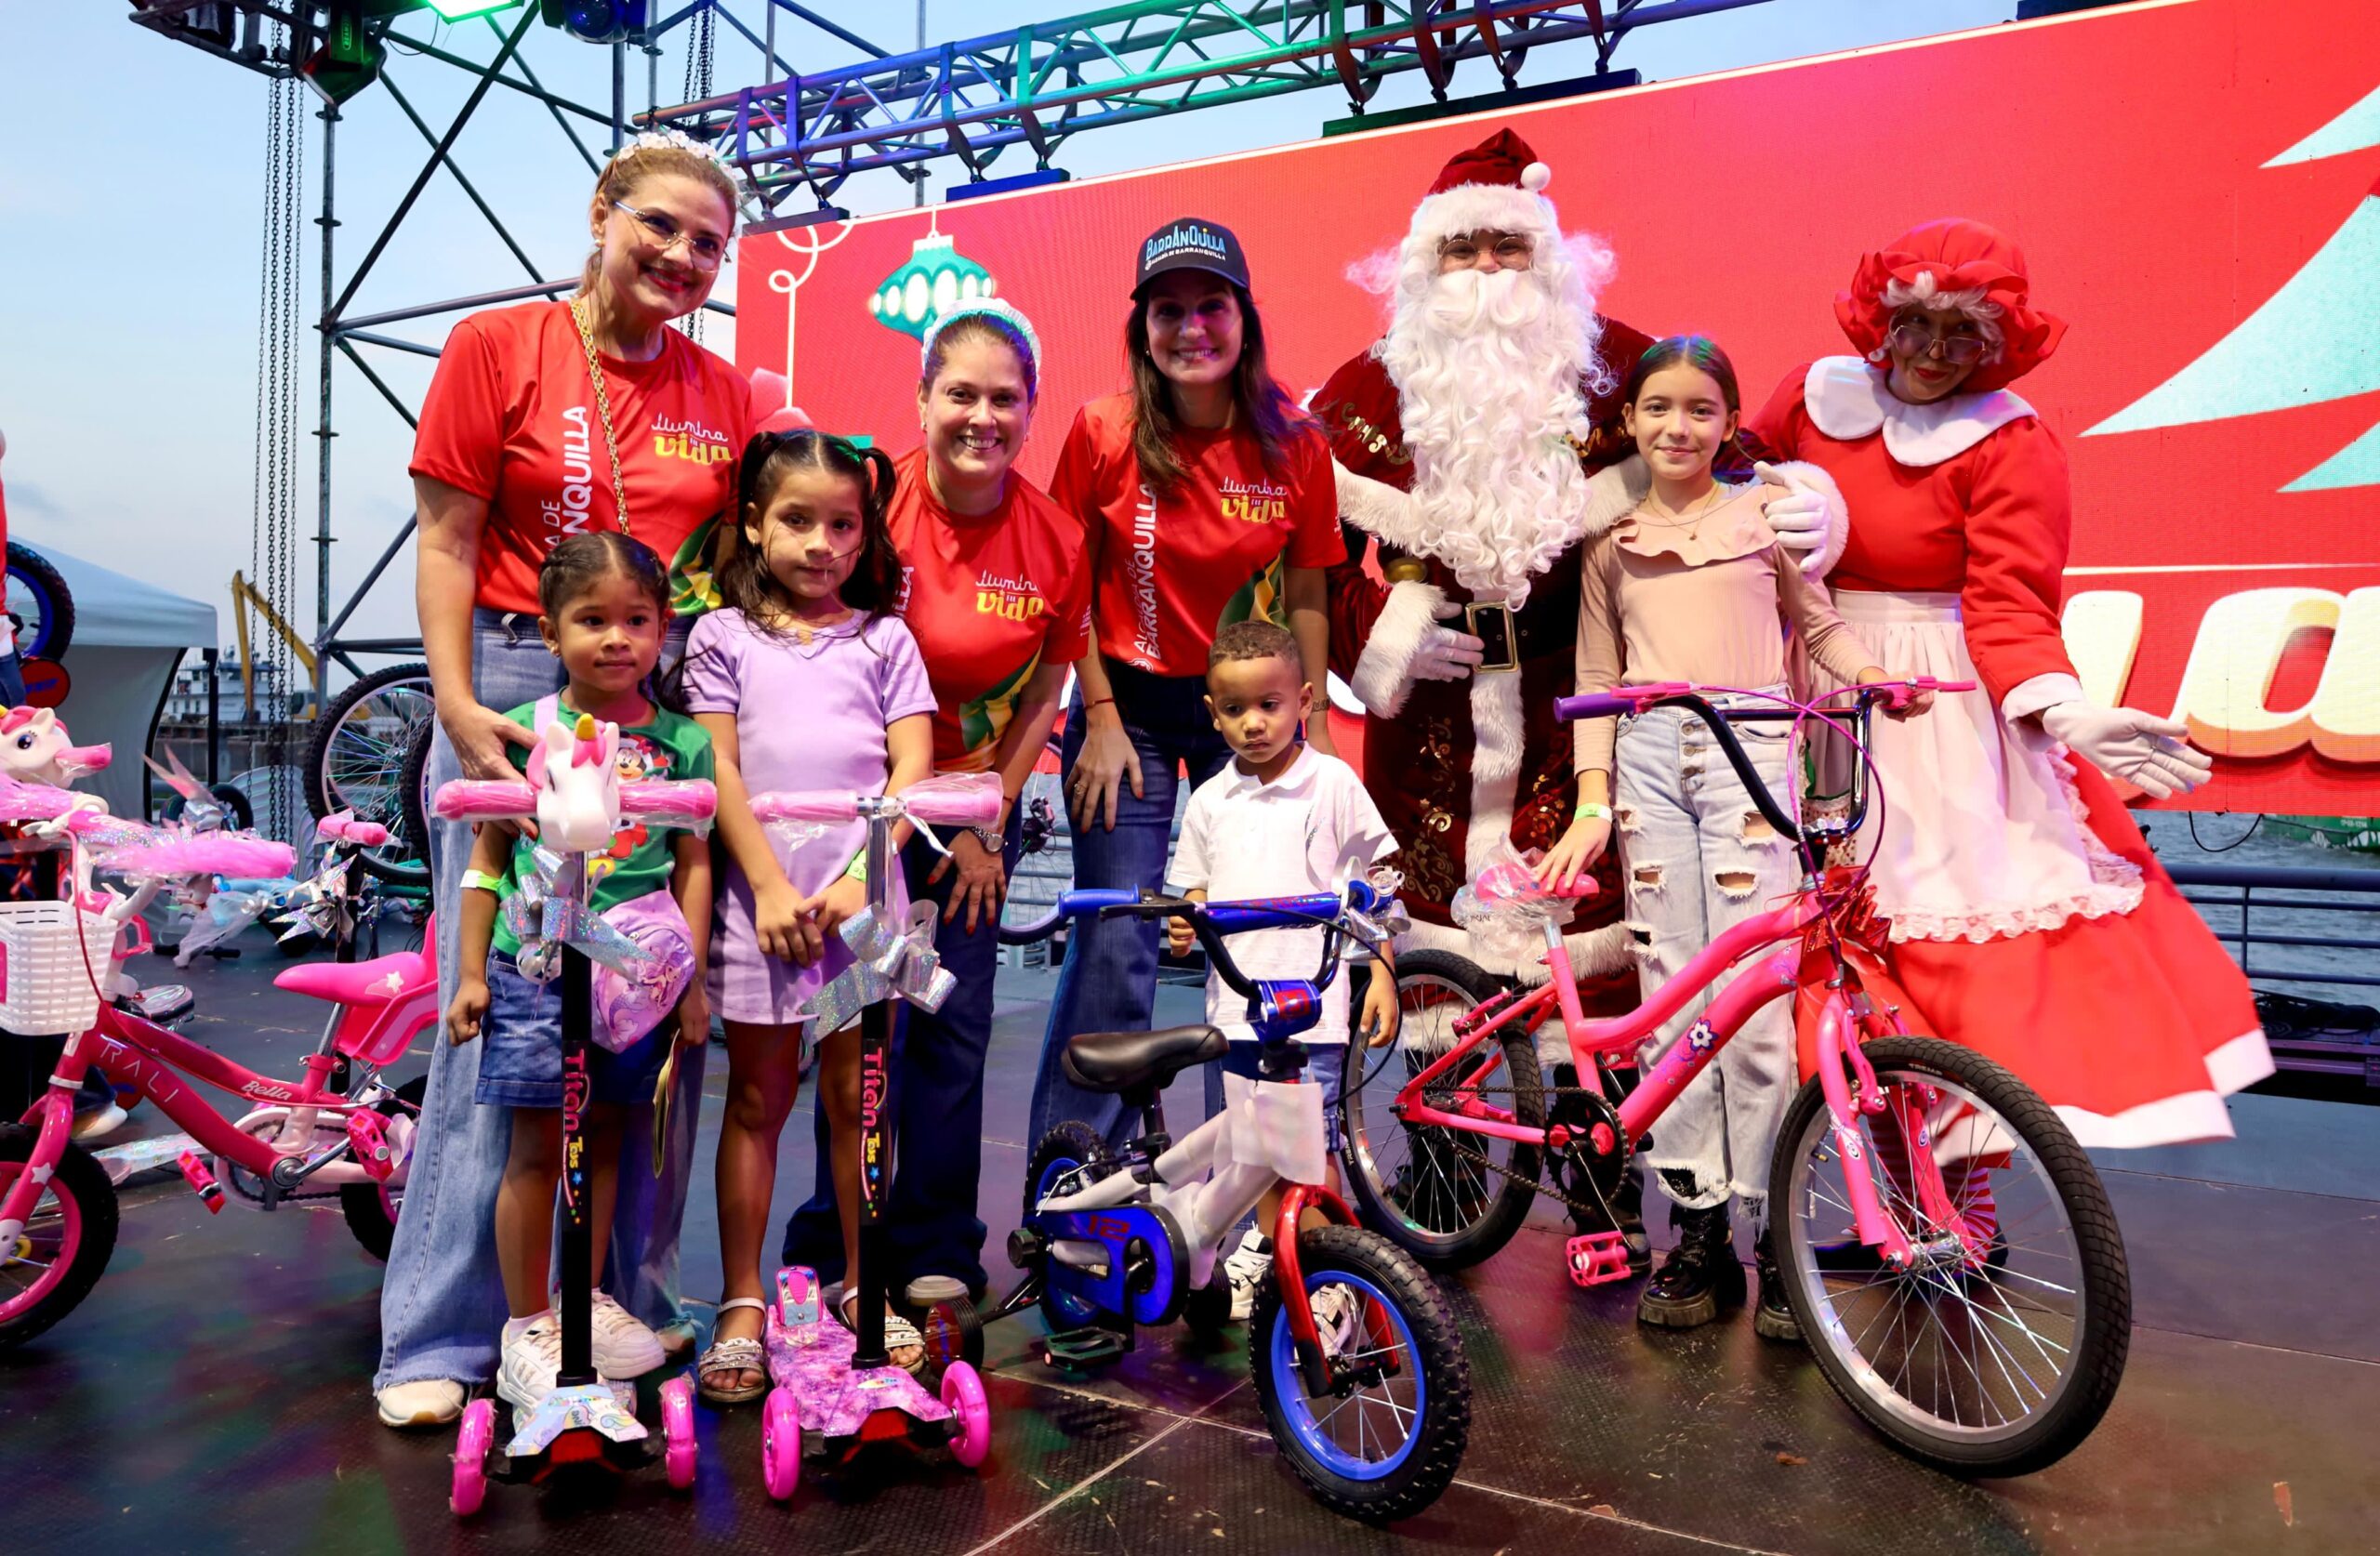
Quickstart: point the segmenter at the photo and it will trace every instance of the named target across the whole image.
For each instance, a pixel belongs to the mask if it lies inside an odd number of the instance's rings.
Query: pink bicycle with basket
[[[1803,1086],[1788,1107],[1769,1170],[1771,1233],[1793,1314],[1826,1379],[1858,1413],[1907,1454],[1945,1468],[2005,1476],[2046,1467],[2088,1437],[2113,1399],[2129,1349],[2130,1295],[2124,1250],[2099,1177],[2056,1113],[2007,1070],[1970,1049],[1907,1031],[1863,866],[1828,867],[1828,850],[1861,833],[1873,785],[1864,741],[1874,705],[1921,691],[1963,692],[1974,685],[1921,679],[1868,686],[1814,705],[1750,692],[1767,705],[1715,707],[1703,697],[1737,689],[1657,683],[1557,700],[1562,721],[1676,706],[1699,717],[1769,824],[1799,851],[1803,875],[1792,895],[1723,933],[1631,1014],[1587,1020],[1563,936],[1571,900],[1539,885],[1526,867],[1496,867],[1470,888],[1488,908],[1532,921],[1543,936],[1547,982],[1468,996],[1465,980],[1444,979],[1406,1024],[1403,1078],[1349,1074],[1343,1166],[1366,1222],[1436,1269],[1484,1260],[1513,1236],[1548,1170],[1608,1227],[1637,1142],[1762,1005],[1794,996],[1802,1020]],[[1730,725],[1760,719],[1835,730],[1859,755],[1846,813],[1828,820],[1795,815],[1765,786]],[[1604,1230],[1568,1240],[1568,1273],[1582,1287],[1630,1278],[1623,1232]],[[1714,986],[1712,1003],[1623,1095],[1612,1070],[1633,1066],[1640,1045]],[[1543,1084],[1534,1034],[1558,1020],[1580,1084],[1560,1088]]]
[[[385,1259],[402,1195],[419,1087],[390,1088],[380,1074],[436,1016],[434,970],[425,953],[406,952],[364,963],[302,965],[282,972],[278,983],[339,1006],[295,1083],[259,1074],[148,1019],[113,969],[119,939],[169,882],[218,874],[282,876],[295,861],[288,846],[254,837],[192,833],[115,819],[72,792],[0,779],[0,820],[32,824],[73,853],[70,900],[0,903],[0,1028],[16,1034],[71,1034],[47,1087],[18,1124],[0,1126],[0,1351],[26,1342],[59,1322],[89,1294],[108,1267],[118,1228],[117,1190],[97,1160],[71,1141],[73,1099],[85,1075],[95,1068],[120,1090],[149,1100],[198,1147],[180,1155],[181,1171],[212,1210],[221,1209],[226,1180],[236,1197],[268,1211],[294,1199],[337,1194],[350,1228],[369,1252]],[[341,850],[372,845],[342,817],[324,821],[335,867]],[[201,1088],[207,1086],[251,1102],[251,1112],[227,1119]],[[92,890],[92,872],[121,874],[137,884],[129,897]]]

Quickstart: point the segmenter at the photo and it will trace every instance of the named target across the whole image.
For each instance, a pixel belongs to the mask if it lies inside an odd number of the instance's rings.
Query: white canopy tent
[[[70,693],[60,711],[78,745],[107,743],[114,748],[113,765],[78,785],[102,796],[115,814],[143,815],[142,760],[164,698],[185,651],[213,647],[218,642],[216,609],[66,554],[46,544],[35,547],[59,570],[71,594],[74,611],[74,634],[62,662],[71,679]]]

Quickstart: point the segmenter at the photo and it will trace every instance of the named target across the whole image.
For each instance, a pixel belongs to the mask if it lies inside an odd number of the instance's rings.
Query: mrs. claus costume
[[[1630,509],[1644,488],[1640,464],[1608,468],[1631,450],[1618,432],[1617,389],[1649,339],[1594,312],[1593,292],[1609,267],[1607,254],[1567,246],[1543,190],[1551,174],[1518,137],[1502,130],[1445,165],[1395,251],[1390,334],[1342,366],[1311,402],[1340,467],[1341,510],[1355,530],[1349,562],[1330,571],[1332,666],[1365,704],[1364,781],[1395,837],[1414,931],[1408,943],[1457,949],[1493,972],[1523,971],[1543,948],[1485,943],[1450,924],[1450,898],[1507,841],[1516,850],[1549,847],[1570,823],[1576,797],[1569,732],[1554,725],[1552,701],[1572,691],[1582,541]],[[1484,229],[1528,236],[1535,251],[1530,268],[1484,279],[1536,291],[1537,316],[1511,326],[1442,327],[1435,313],[1450,290],[1485,285],[1477,272],[1437,276],[1439,244]],[[1615,931],[1621,897],[1606,866],[1604,889],[1571,925],[1586,969],[1604,973],[1620,1009],[1634,1004],[1634,971]],[[1508,626],[1517,665],[1464,674],[1432,657],[1448,633],[1471,630],[1461,608],[1475,601]],[[1386,583],[1362,564],[1372,539]]]
[[[1861,260],[1835,311],[1859,355],[1822,359],[1792,374],[1743,431],[1754,454],[1813,462],[1838,482],[1851,522],[1829,574],[1840,613],[1891,672],[1979,679],[1982,691],[1941,697],[1926,717],[1877,724],[1871,741],[1888,801],[1872,877],[1891,930],[1897,970],[1930,1030],[1999,1060],[2051,1102],[2084,1145],[2135,1147],[2230,1136],[2225,1096],[2272,1072],[2246,980],[2157,863],[2106,776],[2043,731],[2043,710],[2086,705],[2060,637],[2059,605],[2071,524],[2068,468],[2058,440],[2008,385],[2052,355],[2066,324],[2031,305],[2023,255],[1994,229],[1964,220],[1921,225]],[[1906,403],[1889,391],[1885,341],[1895,313],[1911,298],[1939,308],[1957,299],[2001,341],[1953,394],[1929,404]]]

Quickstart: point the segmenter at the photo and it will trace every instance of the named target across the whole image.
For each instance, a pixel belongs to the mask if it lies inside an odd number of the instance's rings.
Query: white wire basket
[[[48,1035],[84,1032],[97,1023],[99,988],[109,981],[113,933],[102,916],[83,912],[79,930],[74,904],[62,902],[0,903],[0,1030],[19,1035]]]

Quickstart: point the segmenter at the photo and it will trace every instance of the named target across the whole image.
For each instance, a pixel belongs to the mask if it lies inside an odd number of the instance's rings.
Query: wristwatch
[[[997,857],[1004,854],[1005,837],[998,829],[978,826],[969,829],[987,852]]]

